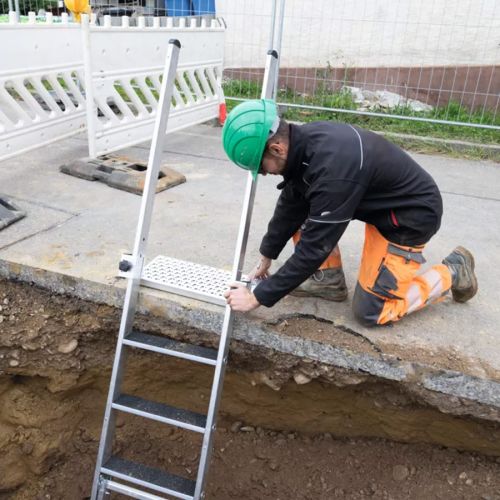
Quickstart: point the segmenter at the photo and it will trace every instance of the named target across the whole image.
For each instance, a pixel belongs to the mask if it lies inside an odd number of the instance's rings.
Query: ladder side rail
[[[113,367],[96,465],[91,498],[93,500],[97,498],[102,465],[110,456],[114,425],[114,412],[111,405],[118,395],[123,374],[124,358],[122,354],[123,340],[131,331],[138,300],[140,283],[147,244],[147,237],[150,227],[155,193],[169,113],[172,96],[172,91],[176,74],[179,55],[180,45],[179,40],[170,40],[168,48],[153,137],[141,206],[132,259],[133,264],[127,286]]]
[[[204,497],[204,490],[207,472],[213,445],[213,436],[215,429],[215,422],[221,396],[230,340],[234,319],[234,311],[226,304],[224,318],[219,347],[217,362],[215,370],[210,401],[208,410],[206,428],[203,440],[194,499],[198,500]],[[257,184],[257,179],[253,179],[252,173],[248,173],[245,195],[234,259],[232,277],[233,281],[240,281],[246,250],[254,202]],[[273,50],[269,50],[267,58],[261,98],[272,98],[278,59],[278,53]]]

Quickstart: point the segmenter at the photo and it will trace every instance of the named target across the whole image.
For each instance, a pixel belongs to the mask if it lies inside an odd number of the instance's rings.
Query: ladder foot
[[[107,491],[107,482],[105,479],[101,478],[99,482],[99,483],[96,500],[104,500],[104,497],[108,494]]]

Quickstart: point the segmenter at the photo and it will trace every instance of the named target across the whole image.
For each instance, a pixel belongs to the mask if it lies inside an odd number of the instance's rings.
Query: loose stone
[[[397,465],[393,467],[393,476],[394,480],[398,481],[402,481],[406,479],[409,475],[409,471],[407,467],[403,465]]]
[[[311,382],[311,378],[310,378],[305,375],[301,373],[295,373],[293,376],[295,382],[299,385],[303,385],[308,383]]]
[[[75,339],[73,339],[69,341],[69,342],[61,344],[57,347],[59,352],[64,354],[68,354],[72,352],[76,349],[78,345],[78,341]]]
[[[238,421],[237,421],[233,423],[230,428],[231,432],[235,433],[239,431],[240,430],[242,426],[242,422]]]

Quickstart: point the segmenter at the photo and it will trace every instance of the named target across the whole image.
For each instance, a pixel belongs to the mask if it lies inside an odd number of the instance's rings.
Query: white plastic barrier
[[[86,15],[82,22],[84,41],[84,52],[86,87],[92,90],[87,93],[89,149],[89,156],[94,157],[148,140],[152,137],[160,87],[160,77],[164,69],[168,40],[176,37],[181,43],[178,68],[167,132],[172,132],[219,116],[219,106],[223,99],[220,81],[222,72],[225,29],[214,19],[209,27],[204,22],[198,27],[194,19],[188,28],[185,23],[185,19],[181,19],[178,27],[172,27],[172,18],[167,18],[169,25],[160,28],[158,18],[152,27],[145,27],[145,18],[138,18],[137,27],[129,27],[129,18],[123,17],[121,26],[112,26],[110,16],[104,17],[104,26],[91,25]]]
[[[9,24],[0,25],[0,160],[58,140],[72,135],[82,130],[86,123],[85,99],[82,86],[84,80],[83,67],[83,55],[79,25],[69,24],[67,15],[62,17],[62,23],[54,24],[50,15],[45,24],[35,24],[35,15],[31,13],[28,24],[17,24],[15,13],[11,13]]]
[[[123,17],[121,26],[111,26],[111,18],[105,18],[104,27],[90,22],[88,16],[82,16],[82,25],[68,22],[67,16],[62,16],[62,23],[53,23],[50,14],[45,24],[36,23],[34,13],[30,14],[29,24],[18,24],[15,13],[11,13],[10,23],[0,25],[0,160],[62,139],[88,128],[89,155],[93,157],[149,140],[152,136],[162,73],[169,39],[178,38],[182,45],[168,128],[169,132],[218,117],[223,96],[220,84],[222,69],[225,29],[214,19],[209,27],[204,23],[187,27],[183,18],[177,28],[172,26],[172,19],[167,18],[167,27],[160,27],[160,18],[154,18],[152,27],[146,27],[144,18],[137,18],[137,26],[129,27],[129,18]]]

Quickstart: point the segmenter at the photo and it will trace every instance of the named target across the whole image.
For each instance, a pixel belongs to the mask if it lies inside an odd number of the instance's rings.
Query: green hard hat
[[[258,173],[266,143],[269,137],[270,131],[275,132],[279,123],[276,104],[273,100],[261,99],[243,102],[234,108],[228,115],[222,131],[222,139],[224,149],[229,158],[241,168],[251,171],[255,180]]]

